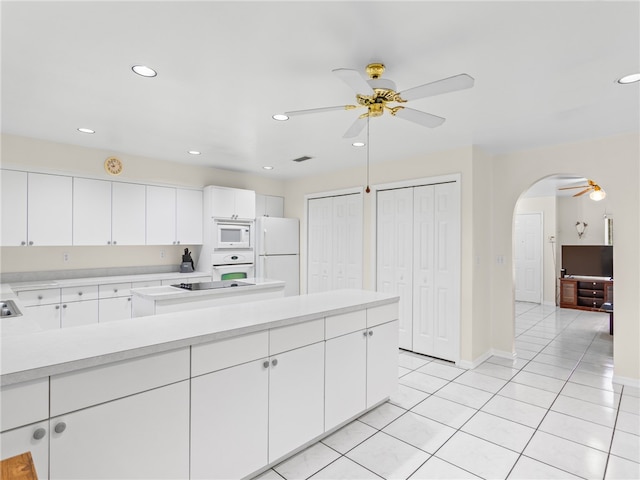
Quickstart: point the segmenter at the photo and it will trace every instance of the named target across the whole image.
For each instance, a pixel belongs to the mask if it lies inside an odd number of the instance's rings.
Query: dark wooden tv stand
[[[573,276],[569,277],[560,278],[560,307],[594,311],[601,311],[602,303],[613,303],[613,280],[602,279],[602,277],[593,277]]]

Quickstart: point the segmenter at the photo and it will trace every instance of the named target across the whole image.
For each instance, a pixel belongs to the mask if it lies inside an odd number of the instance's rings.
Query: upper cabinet
[[[147,186],[146,197],[147,212],[146,221],[146,245],[155,245],[202,244],[203,216],[202,217],[203,203],[202,191],[167,187]]]
[[[145,191],[145,185],[116,182],[112,182],[112,245],[145,245],[146,192]]]
[[[73,178],[73,245],[106,245],[111,244],[111,218],[112,186],[110,181],[88,179],[82,178]]]
[[[264,216],[271,217],[284,217],[284,197],[258,194],[256,194],[256,217],[260,217]]]
[[[203,243],[203,194],[202,190],[179,189],[176,190],[176,240],[177,244],[195,245]]]
[[[1,170],[1,211],[3,227],[0,229],[2,246],[14,246],[27,245],[28,240],[27,233],[27,173],[18,171],[6,170]]]
[[[255,219],[256,213],[256,197],[254,191],[248,190],[213,186],[204,187],[209,190],[211,203],[211,217],[217,218],[240,219]]]

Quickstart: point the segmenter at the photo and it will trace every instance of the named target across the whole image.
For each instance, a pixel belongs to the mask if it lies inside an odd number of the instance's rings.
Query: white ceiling
[[[173,161],[249,172],[284,179],[364,164],[366,149],[356,149],[342,136],[360,111],[339,111],[295,117],[286,122],[275,122],[270,116],[278,112],[354,103],[354,92],[331,72],[335,68],[363,69],[374,60],[386,64],[385,78],[395,80],[399,91],[463,72],[475,78],[474,88],[409,102],[410,107],[448,118],[442,126],[430,129],[387,115],[371,120],[371,163],[475,144],[493,154],[640,130],[640,84],[618,85],[615,79],[640,70],[640,5],[637,1],[543,2],[496,1],[322,2],[219,1],[57,2],[2,1],[2,132]],[[138,63],[157,69],[158,77],[150,79],[135,76],[129,68]],[[95,135],[77,133],[78,126],[95,129]],[[306,155],[314,159],[296,164],[292,159]],[[191,149],[202,151],[200,157],[186,154]],[[276,167],[270,172],[262,170],[263,164]]]

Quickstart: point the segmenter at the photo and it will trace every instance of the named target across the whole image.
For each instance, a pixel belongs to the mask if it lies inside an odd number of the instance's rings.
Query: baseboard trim
[[[640,388],[640,379],[638,379],[616,375],[614,374],[612,381],[614,383],[620,384],[626,386],[634,387],[636,388]]]
[[[492,356],[514,360],[517,358],[517,353],[513,352],[509,352],[493,349],[491,349],[472,361],[465,360],[461,360],[455,364],[457,367],[468,369],[474,369],[484,362]]]

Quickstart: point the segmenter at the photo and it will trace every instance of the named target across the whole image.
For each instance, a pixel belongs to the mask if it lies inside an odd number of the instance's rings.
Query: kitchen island
[[[285,281],[257,278],[248,278],[239,280],[229,280],[214,282],[200,282],[140,288],[131,290],[132,298],[132,316],[137,317],[190,310],[194,309],[282,297],[284,296]]]
[[[398,296],[360,290],[340,290],[322,293],[281,298],[144,317],[128,320],[2,337],[0,376],[2,408],[0,420],[1,458],[6,458],[31,450],[39,478],[247,478],[257,474],[320,439],[385,401],[397,388]]]

